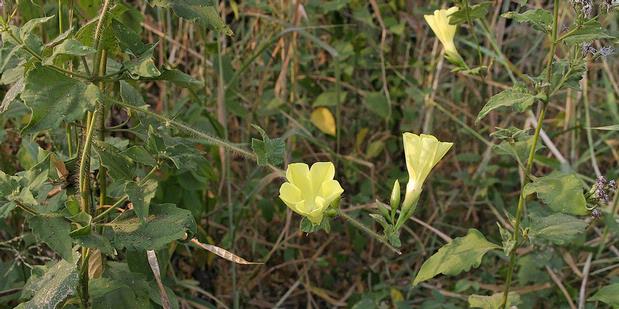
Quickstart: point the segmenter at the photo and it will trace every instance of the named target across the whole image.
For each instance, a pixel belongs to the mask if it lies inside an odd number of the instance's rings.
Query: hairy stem
[[[520,237],[520,225],[524,209],[525,200],[524,187],[528,182],[534,160],[535,151],[539,138],[548,103],[551,95],[551,87],[550,83],[552,76],[552,66],[555,53],[556,54],[559,5],[559,0],[554,0],[553,9],[553,25],[550,50],[548,56],[547,69],[547,82],[550,84],[546,86],[546,98],[540,102],[540,113],[538,117],[532,144],[528,156],[525,168],[524,175],[521,185],[520,193],[517,208],[512,239],[515,244],[509,255],[510,258],[501,308],[506,308],[507,303],[516,260],[516,251]]]

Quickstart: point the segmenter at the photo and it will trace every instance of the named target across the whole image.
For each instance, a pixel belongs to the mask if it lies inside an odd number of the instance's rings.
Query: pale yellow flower
[[[426,21],[430,27],[444,47],[447,58],[453,62],[461,62],[462,59],[457,50],[454,43],[454,37],[458,26],[449,24],[450,15],[458,11],[458,7],[452,7],[448,9],[435,10],[433,15],[423,15]]]
[[[324,213],[330,205],[340,197],[343,192],[342,188],[338,181],[334,180],[335,168],[332,162],[316,162],[310,169],[307,164],[301,163],[297,163],[289,164],[286,173],[287,181],[280,188],[280,199],[292,210],[300,215],[304,216],[308,219],[315,225],[320,224],[323,218]]]
[[[454,143],[444,142],[440,142],[435,136],[423,134],[419,135],[408,133],[403,133],[403,141],[407,168],[409,176],[409,180],[406,189],[405,197],[402,208],[404,214],[410,214],[415,210],[411,208],[417,201],[421,193],[424,182],[434,166],[440,161],[452,146]]]

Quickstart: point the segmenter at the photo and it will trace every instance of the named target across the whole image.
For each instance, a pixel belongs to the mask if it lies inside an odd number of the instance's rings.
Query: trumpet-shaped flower
[[[403,140],[406,164],[409,176],[409,180],[406,189],[405,197],[402,208],[402,212],[406,215],[405,221],[414,210],[413,206],[417,201],[421,193],[423,184],[432,169],[444,156],[454,143],[440,142],[435,136],[423,134],[419,135],[408,133],[403,133]]]
[[[316,162],[310,169],[307,164],[301,163],[297,163],[289,164],[286,173],[287,181],[280,188],[280,199],[291,209],[300,215],[304,216],[308,219],[315,225],[320,224],[323,218],[324,213],[330,205],[340,197],[343,192],[342,188],[337,180],[334,180],[335,168],[332,162]]]
[[[452,7],[448,9],[435,10],[433,15],[423,15],[426,21],[444,47],[447,59],[455,63],[461,63],[463,61],[456,48],[454,42],[454,37],[457,29],[457,25],[452,25],[449,23],[450,15],[458,11],[458,7]]]

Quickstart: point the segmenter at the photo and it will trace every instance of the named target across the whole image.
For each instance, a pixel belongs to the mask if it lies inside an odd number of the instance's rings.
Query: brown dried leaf
[[[211,252],[216,255],[229,261],[239,264],[245,265],[249,265],[264,264],[262,263],[254,262],[250,262],[226,250],[216,246],[208,244],[204,244],[200,242],[196,239],[192,239],[191,242],[206,250]]]

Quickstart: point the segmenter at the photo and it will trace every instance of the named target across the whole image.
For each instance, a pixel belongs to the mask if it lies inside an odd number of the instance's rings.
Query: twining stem
[[[378,234],[354,218],[350,216],[343,211],[338,209],[338,215],[349,222],[355,227],[364,232],[373,238],[384,244],[386,246],[391,250],[401,256],[401,251],[391,245],[388,241],[384,236]]]
[[[89,172],[90,174],[89,161],[90,154],[92,147],[92,139],[95,131],[93,123],[99,112],[99,105],[93,113],[89,112],[86,118],[86,134],[84,138],[84,144],[80,160],[78,177],[79,181],[80,202],[81,210],[88,213],[90,212]]]
[[[89,214],[94,214],[95,208],[94,203],[90,203],[91,190],[90,189],[90,156],[95,129],[98,125],[101,129],[101,122],[105,114],[105,107],[103,102],[98,102],[93,113],[88,112],[86,126],[86,135],[84,139],[83,149],[79,167],[79,182],[81,210]],[[105,75],[105,70],[107,55],[101,43],[102,31],[102,26],[109,6],[110,0],[105,0],[101,8],[94,38],[94,46],[97,51],[95,55],[92,80],[96,80],[99,77]],[[82,248],[82,254],[80,268],[80,281],[79,279],[81,307],[90,308],[88,288],[89,284],[89,252],[88,248]],[[105,172],[100,170],[99,177],[100,182],[105,183]],[[98,84],[101,90],[105,84],[102,81]],[[103,130],[98,137],[100,140],[103,136]],[[105,191],[103,191],[101,196],[105,197]],[[105,202],[103,197],[100,202]]]
[[[520,225],[526,197],[524,193],[524,187],[528,182],[534,160],[535,151],[539,138],[548,103],[550,99],[552,89],[550,83],[552,76],[552,66],[557,45],[557,39],[559,4],[559,0],[554,0],[553,9],[553,24],[550,50],[548,56],[547,69],[547,78],[546,95],[544,99],[539,103],[540,107],[540,113],[538,117],[532,144],[528,156],[525,168],[523,180],[521,186],[514,226],[514,230],[512,236],[512,240],[515,245],[509,254],[510,258],[501,308],[506,308],[511,283],[516,260],[516,251],[520,237]]]
[[[98,176],[97,180],[98,180],[100,196],[99,197],[99,209],[105,205],[107,184],[106,176],[107,172],[106,168],[102,165],[100,165]],[[106,114],[103,102],[99,102],[99,104],[101,111],[99,116],[97,120],[98,130],[97,141],[104,141],[105,137],[105,122]],[[107,54],[106,50],[102,50],[100,54],[99,66],[97,76],[99,77],[105,75],[107,63]],[[102,79],[99,83],[99,88],[102,93],[105,89],[105,83]]]

